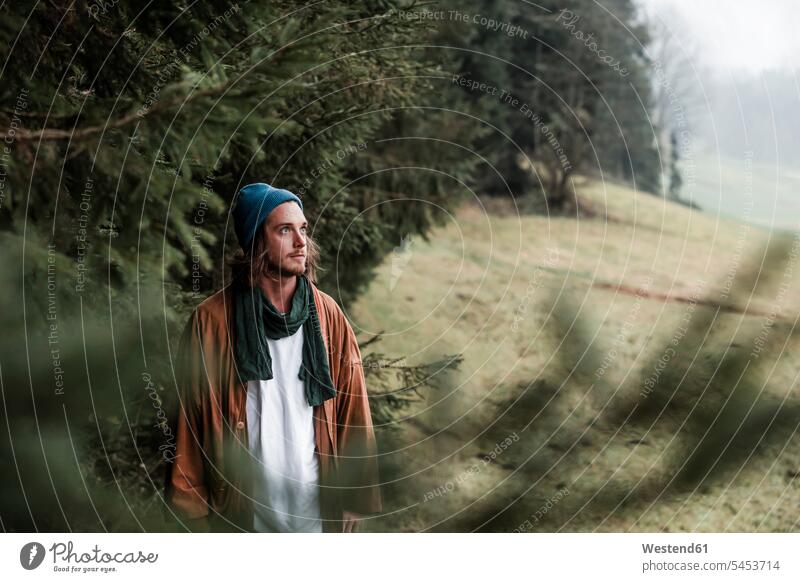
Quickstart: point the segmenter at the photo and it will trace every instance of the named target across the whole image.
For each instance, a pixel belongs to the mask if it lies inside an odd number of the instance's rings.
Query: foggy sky
[[[786,69],[800,70],[800,35],[797,30],[800,25],[800,3],[796,0],[762,0],[758,2],[739,0],[638,0],[649,15],[657,14],[665,10],[674,9],[686,22],[688,30],[673,30],[675,35],[697,43],[701,49],[702,61],[712,67],[744,72],[757,73],[765,70]]]

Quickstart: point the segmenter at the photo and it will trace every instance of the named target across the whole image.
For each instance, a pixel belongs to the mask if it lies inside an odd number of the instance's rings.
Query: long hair
[[[252,245],[245,251],[239,248],[227,262],[231,269],[232,279],[249,287],[255,287],[260,279],[268,272],[268,247],[267,240],[264,234],[264,227],[257,231]],[[319,266],[320,250],[315,240],[307,232],[306,237],[306,268],[304,273],[311,283],[317,284],[317,269],[322,270]]]

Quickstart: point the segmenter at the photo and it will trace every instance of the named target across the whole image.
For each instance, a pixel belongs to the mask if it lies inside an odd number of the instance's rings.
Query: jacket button
[[[245,428],[245,424],[243,421],[239,421],[236,425],[237,429],[241,430]]]

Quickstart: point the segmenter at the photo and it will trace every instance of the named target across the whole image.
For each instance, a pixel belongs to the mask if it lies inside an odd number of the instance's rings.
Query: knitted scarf
[[[306,396],[309,406],[316,406],[337,395],[331,379],[328,360],[311,286],[306,276],[297,277],[297,285],[289,312],[281,314],[258,287],[250,288],[238,282],[234,283],[234,321],[236,334],[234,351],[239,374],[242,381],[273,379],[272,364],[267,338],[274,340],[293,335],[302,324],[303,330],[302,362],[298,377],[304,382]]]

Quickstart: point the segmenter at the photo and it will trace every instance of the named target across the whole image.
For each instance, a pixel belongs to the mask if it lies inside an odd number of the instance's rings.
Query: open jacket
[[[181,338],[176,369],[180,399],[175,428],[175,456],[167,469],[165,494],[168,506],[191,529],[218,531],[253,531],[253,517],[250,471],[254,470],[249,454],[246,409],[247,382],[240,382],[235,366],[232,288],[230,284],[204,301],[193,311]],[[381,508],[375,440],[360,353],[352,328],[337,303],[311,283],[323,339],[327,349],[331,376],[337,395],[314,408],[313,418],[320,475],[320,502],[324,532],[342,531],[342,511],[347,510],[364,515],[379,512]]]

